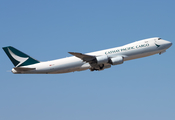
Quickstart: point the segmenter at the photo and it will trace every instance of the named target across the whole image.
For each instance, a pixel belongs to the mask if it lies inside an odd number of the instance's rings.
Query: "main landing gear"
[[[90,68],[91,71],[98,71],[103,70],[104,66],[104,64],[103,64]]]

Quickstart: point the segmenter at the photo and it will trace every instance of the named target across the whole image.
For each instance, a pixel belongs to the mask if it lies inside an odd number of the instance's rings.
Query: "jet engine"
[[[96,57],[96,62],[97,64],[101,64],[108,63],[109,59],[107,55],[102,55],[104,56],[100,56]]]
[[[110,58],[106,55],[102,55],[104,56],[100,56],[96,57],[95,62],[95,63],[99,65],[102,64],[111,63],[109,64],[115,65],[122,64],[124,62],[124,58],[122,56],[118,56],[113,58]]]
[[[124,58],[121,56],[116,56],[118,57],[111,58],[109,62],[110,64],[115,65],[122,64],[124,62]]]
[[[91,71],[98,70],[103,70],[107,68],[110,68],[112,66],[110,65],[115,65],[122,64],[124,62],[124,58],[122,56],[118,56],[113,58],[110,58],[106,55],[102,55],[104,56],[99,56],[95,58],[94,63],[91,63],[92,69],[91,67]]]

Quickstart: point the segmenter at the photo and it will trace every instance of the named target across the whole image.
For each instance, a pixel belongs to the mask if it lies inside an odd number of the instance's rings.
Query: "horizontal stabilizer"
[[[26,71],[35,70],[37,68],[32,68],[20,67],[16,67],[14,68],[15,70],[20,72],[21,71]]]

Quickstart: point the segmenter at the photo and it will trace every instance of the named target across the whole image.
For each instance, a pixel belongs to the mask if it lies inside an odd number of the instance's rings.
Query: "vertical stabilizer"
[[[39,61],[33,58],[22,52],[11,46],[7,46],[9,47],[3,47],[3,49],[7,55],[14,65],[16,67],[25,66],[34,64],[39,63]]]

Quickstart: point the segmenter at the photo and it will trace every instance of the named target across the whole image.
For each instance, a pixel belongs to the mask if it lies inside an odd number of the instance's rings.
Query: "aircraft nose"
[[[166,42],[164,44],[166,48],[167,48],[171,47],[172,43],[168,41],[164,41]]]
[[[168,43],[166,43],[168,47],[171,47],[172,45],[172,43],[168,41],[166,42]]]
[[[172,43],[170,41],[170,46],[172,46]]]
[[[161,46],[162,44],[162,48],[168,49],[168,48],[172,46],[172,43],[166,40],[161,40],[160,43]]]

